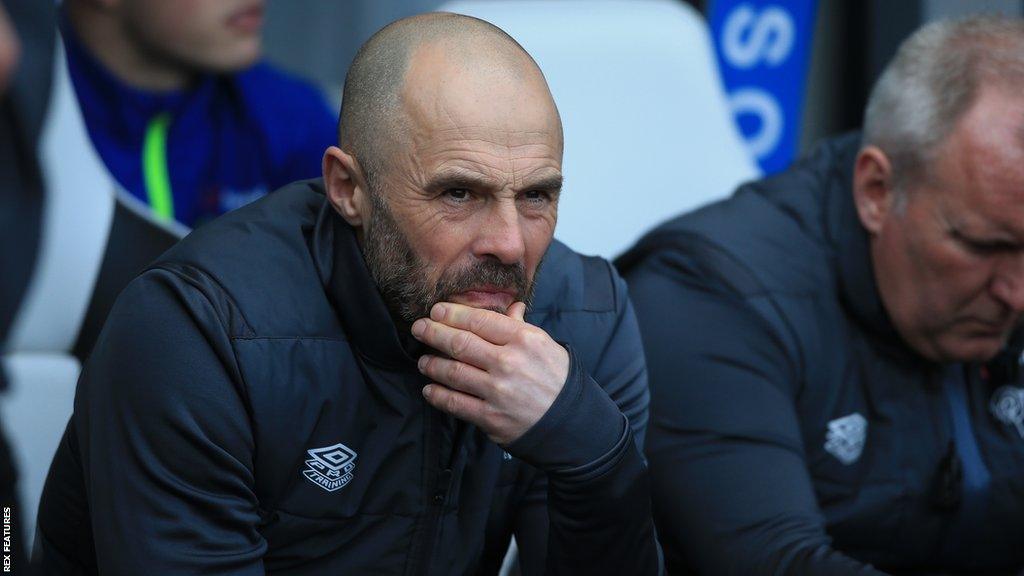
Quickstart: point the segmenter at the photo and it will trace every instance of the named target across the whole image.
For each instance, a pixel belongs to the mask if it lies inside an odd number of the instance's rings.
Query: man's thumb
[[[521,321],[525,321],[526,304],[518,301],[511,304],[507,310],[507,315],[512,318]]]

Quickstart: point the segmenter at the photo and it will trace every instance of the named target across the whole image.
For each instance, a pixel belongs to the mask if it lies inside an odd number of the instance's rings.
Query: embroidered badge
[[[341,443],[330,446],[306,450],[311,458],[305,461],[307,468],[301,472],[309,480],[330,493],[343,487],[352,480],[357,453]]]
[[[863,416],[857,412],[828,422],[828,430],[826,435],[825,450],[834,456],[845,465],[849,465],[857,461],[861,455],[865,444],[867,428],[867,422]]]
[[[990,410],[996,419],[1004,424],[1013,425],[1022,438],[1024,438],[1024,388],[1006,385],[999,388],[995,391],[990,401]]]

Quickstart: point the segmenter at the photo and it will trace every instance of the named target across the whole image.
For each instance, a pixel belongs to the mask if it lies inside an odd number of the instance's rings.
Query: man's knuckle
[[[462,403],[460,399],[457,395],[451,394],[445,401],[445,408],[447,412],[454,413],[459,413],[462,407]]]
[[[448,376],[451,381],[459,381],[464,377],[465,373],[465,365],[459,362],[451,362],[448,369]]]
[[[538,329],[524,330],[523,340],[528,347],[539,347],[546,343],[548,339],[547,335]]]
[[[502,350],[496,354],[495,360],[495,364],[499,372],[505,374],[513,372],[516,364],[515,355],[507,350]]]
[[[529,347],[531,343],[531,331],[527,328],[524,327],[517,330],[512,340],[516,344],[520,346]]]
[[[483,331],[486,326],[487,320],[486,315],[482,314],[474,314],[470,319],[469,326],[471,331],[475,333],[479,333]]]
[[[498,409],[488,403],[481,410],[480,417],[480,421],[489,428],[496,428],[500,422],[502,414]]]
[[[452,339],[451,354],[453,358],[463,357],[468,350],[472,342],[471,335],[468,333],[463,332],[458,334]]]
[[[429,341],[435,339],[438,335],[438,326],[432,321],[427,321],[423,330],[422,339]]]
[[[509,385],[506,381],[502,380],[497,380],[492,383],[492,395],[496,398],[504,398],[508,396],[511,390]]]

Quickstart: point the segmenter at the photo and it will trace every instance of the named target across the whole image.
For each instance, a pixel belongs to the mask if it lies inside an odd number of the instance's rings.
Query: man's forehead
[[[933,171],[935,186],[945,197],[949,218],[976,233],[1001,236],[1024,243],[1024,140],[1020,137],[1024,126],[1024,98],[1004,91],[983,90],[976,101],[964,115],[939,151]]]
[[[416,139],[414,146],[424,152],[438,152],[460,147],[467,143],[472,143],[485,146],[489,144],[505,148],[524,148],[521,154],[544,153],[537,146],[550,146],[557,135],[556,131],[547,127],[518,126],[514,127],[479,124],[458,125],[454,123],[450,125],[430,126],[428,130],[422,131],[421,137]],[[503,156],[510,152],[502,151]]]
[[[548,132],[558,125],[557,112],[543,76],[526,54],[513,52],[502,55],[491,54],[466,56],[465,47],[454,47],[444,42],[432,42],[417,48],[411,57],[401,92],[402,108],[411,121],[431,130],[491,127],[509,131]]]
[[[474,138],[474,130],[465,131],[449,130],[443,132],[448,138],[435,137],[416,142],[410,151],[424,180],[423,186],[440,188],[459,187],[501,189],[510,186],[514,189],[539,186],[556,191],[561,188],[561,150],[550,135],[482,131]]]

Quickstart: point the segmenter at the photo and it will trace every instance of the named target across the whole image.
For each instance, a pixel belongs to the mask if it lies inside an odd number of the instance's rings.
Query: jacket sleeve
[[[656,521],[669,569],[713,575],[775,574],[780,575],[876,575],[880,573],[832,549],[807,468],[795,405],[796,371],[782,345],[765,322],[738,297],[705,284],[707,278],[696,280],[673,277],[673,272],[642,267],[628,278],[642,328],[651,380],[652,420],[647,443]]]
[[[156,573],[179,574],[263,574],[262,557],[267,547],[256,528],[259,519],[253,472],[254,442],[229,339],[213,303],[183,275],[165,270],[151,270],[132,282],[119,297],[80,380],[74,408],[99,573],[121,575]]]
[[[542,470],[522,501],[515,528],[524,574],[559,574],[656,574],[661,572],[661,556],[655,535],[650,505],[649,482],[641,445],[646,430],[648,406],[646,369],[636,320],[621,279],[612,274],[616,289],[613,328],[590,375],[576,352],[570,347],[570,370],[565,386],[543,418],[508,448],[509,452]]]

